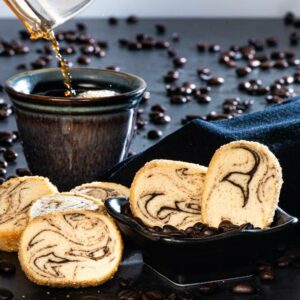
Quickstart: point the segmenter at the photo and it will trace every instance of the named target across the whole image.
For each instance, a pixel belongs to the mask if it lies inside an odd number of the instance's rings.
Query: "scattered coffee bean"
[[[118,284],[119,282],[120,287],[125,288],[132,287],[134,283],[134,280],[131,278],[123,279],[125,278],[119,278]]]
[[[142,294],[142,300],[162,300],[166,299],[166,295],[162,292],[158,290],[150,290],[152,291],[147,291],[143,293]]]
[[[22,177],[23,176],[32,176],[32,175],[31,171],[27,168],[18,168],[17,167],[16,172],[17,175]]]
[[[139,20],[137,16],[135,15],[131,15],[129,16],[128,16],[126,20],[128,24],[134,24],[138,23]]]
[[[212,85],[214,86],[221,85],[225,82],[224,78],[216,76],[215,76],[211,77],[211,78],[207,80],[207,84],[212,86]]]
[[[118,299],[123,300],[136,300],[140,299],[140,296],[138,292],[132,289],[123,289],[125,290],[121,290],[118,294]]]
[[[18,156],[17,152],[11,149],[7,149],[3,154],[4,159],[8,162],[11,162],[16,160]]]
[[[289,267],[291,263],[291,259],[288,257],[282,256],[284,257],[279,257],[277,260],[277,266],[281,268]]]
[[[155,26],[157,34],[165,34],[166,30],[166,29],[165,25],[161,24],[156,24]]]
[[[236,73],[238,77],[243,77],[251,73],[252,71],[253,70],[249,67],[244,67],[236,69]]]
[[[195,98],[198,102],[198,103],[202,104],[206,104],[211,102],[211,100],[212,100],[210,96],[205,94],[196,94]]]
[[[255,287],[249,282],[243,282],[235,284],[232,288],[232,292],[236,294],[240,294],[249,295],[254,294],[256,291]]]
[[[201,42],[197,43],[197,48],[199,52],[205,52],[207,48],[207,45]]]
[[[154,130],[150,130],[147,135],[148,139],[152,140],[157,139],[161,137],[162,137],[163,134],[162,131],[156,129]]]
[[[174,95],[170,98],[170,102],[173,104],[184,104],[188,102],[189,102],[189,100],[186,96],[178,95]]]
[[[219,286],[215,283],[207,283],[209,284],[204,284],[198,287],[198,290],[201,294],[206,295],[210,295],[216,292],[216,291],[218,287]]]
[[[148,91],[146,91],[143,96],[141,100],[141,104],[144,104],[148,102],[151,98],[151,93]]]
[[[78,63],[82,65],[87,65],[91,63],[91,59],[90,57],[86,55],[81,55],[83,56],[79,56],[77,60]]]
[[[286,25],[290,25],[294,23],[296,18],[295,17],[294,13],[290,12],[287,12],[284,18],[284,22]]]
[[[176,57],[173,59],[173,63],[175,67],[182,67],[187,63],[187,59],[184,57]]]
[[[16,269],[14,264],[10,263],[10,262],[5,260],[1,260],[0,263],[0,274],[3,275],[10,275],[14,273]]]
[[[112,16],[113,17],[109,17],[108,19],[108,23],[111,25],[117,25],[118,23],[118,19],[117,18]]]
[[[220,52],[221,50],[221,49],[220,45],[216,44],[211,44],[213,45],[210,45],[208,49],[209,49],[209,52],[214,53]]]
[[[275,277],[275,275],[274,271],[270,268],[265,268],[265,269],[260,271],[259,276],[262,281],[274,281]]]

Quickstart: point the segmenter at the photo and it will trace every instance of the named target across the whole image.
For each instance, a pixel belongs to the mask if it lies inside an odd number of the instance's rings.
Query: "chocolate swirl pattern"
[[[121,237],[119,232],[112,220],[106,215],[102,213],[91,211],[79,211],[72,211],[58,212],[39,217],[30,222],[23,234],[20,245],[19,257],[22,269],[31,280],[38,284],[56,287],[82,287],[98,285],[110,279],[116,272],[121,260],[123,247]]]
[[[4,251],[18,251],[18,244],[20,236],[24,229],[27,223],[27,213],[33,202],[43,196],[55,193],[57,192],[56,187],[51,184],[48,179],[41,177],[23,177],[11,179],[0,186],[0,249]]]
[[[145,165],[136,175],[131,188],[130,199],[130,204],[133,215],[139,218],[148,226],[158,226],[162,227],[167,224],[174,226],[179,229],[184,229],[201,221],[201,211],[200,207],[202,191],[206,173],[206,168],[198,165],[182,162],[163,160],[153,160]]]
[[[95,199],[88,197],[84,195],[69,193],[58,193],[53,195],[43,197],[35,202],[31,207],[29,211],[29,218],[31,219],[47,214],[54,212],[60,211],[75,210],[90,210],[95,211],[99,210],[104,209],[103,203],[95,200]]]
[[[72,192],[70,193],[77,193],[81,194],[86,195],[100,201],[104,202],[106,199],[114,197],[124,197],[128,198],[129,196],[129,189],[126,187],[122,185],[114,183],[108,182],[92,182],[94,183],[89,183],[76,187],[70,191]]]
[[[237,225],[248,223],[252,223],[255,227],[265,228],[272,222],[279,199],[280,192],[282,184],[282,172],[278,161],[272,152],[265,146],[258,143],[245,141],[238,141],[226,145],[217,150],[209,166],[204,189],[202,203],[202,209],[203,221],[207,223],[211,226],[217,227],[224,220],[228,220]]]

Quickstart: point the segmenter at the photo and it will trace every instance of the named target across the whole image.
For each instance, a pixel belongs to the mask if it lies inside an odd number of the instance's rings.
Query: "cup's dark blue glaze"
[[[6,83],[6,89],[15,107],[18,128],[22,139],[25,156],[31,171],[35,174],[47,177],[62,190],[68,190],[77,185],[96,180],[106,171],[126,157],[133,134],[136,115],[136,108],[146,88],[144,80],[136,76],[125,73],[106,70],[87,68],[75,68],[71,70],[75,85],[87,90],[90,85],[120,92],[116,96],[92,99],[83,98],[48,96],[34,93],[52,88],[63,88],[60,69],[45,69],[21,73],[9,79]]]

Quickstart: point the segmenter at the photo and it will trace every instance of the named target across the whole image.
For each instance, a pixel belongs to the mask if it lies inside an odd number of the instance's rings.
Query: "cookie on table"
[[[103,201],[104,203],[106,199],[114,197],[124,197],[128,198],[130,193],[128,188],[120,184],[109,182],[94,182],[90,183],[87,183],[76,187],[69,192],[76,193],[78,193],[92,197],[97,200]]]
[[[20,177],[11,179],[3,183],[0,187],[0,250],[9,252],[14,251],[18,251],[19,239],[28,221],[27,213],[33,202],[43,196],[59,192],[56,187],[46,178],[35,176],[29,177]]]
[[[69,193],[59,193],[43,197],[34,202],[29,211],[29,219],[31,220],[37,217],[54,212],[60,211],[73,210],[90,210],[95,211],[99,210],[104,209],[103,203],[92,198],[84,195]]]
[[[163,160],[155,160],[146,163],[144,167],[139,170],[135,177],[130,190],[130,204],[131,210],[134,216],[142,220],[145,225],[152,227],[157,226],[162,227],[165,225],[171,225],[179,229],[184,229],[202,221],[200,208],[203,189],[207,168],[196,164],[188,163],[179,161]]]
[[[217,227],[224,220],[230,220],[233,224],[240,225],[246,223],[251,223],[256,227],[265,228],[271,224],[273,220],[276,208],[278,204],[281,187],[283,182],[282,177],[282,171],[279,162],[273,153],[265,146],[256,142],[242,141],[237,141],[225,145],[218,149],[214,155],[209,165],[202,200],[202,214],[203,222],[211,226]]]
[[[102,212],[96,211],[88,211],[76,210],[74,211],[61,211],[41,216],[34,219],[29,223],[22,235],[20,242],[19,255],[19,259],[21,267],[29,279],[37,284],[55,287],[72,287],[77,288],[82,287],[95,286],[103,283],[112,278],[117,271],[122,258],[123,244],[120,233],[111,218]]]

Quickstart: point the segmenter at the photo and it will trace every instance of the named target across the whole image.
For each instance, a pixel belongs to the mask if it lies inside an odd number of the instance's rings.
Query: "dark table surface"
[[[219,44],[225,52],[232,44],[246,45],[249,38],[255,38],[263,41],[270,36],[278,37],[279,43],[278,48],[268,48],[260,53],[268,53],[278,49],[285,50],[292,49],[298,56],[299,48],[289,46],[289,35],[294,29],[284,26],[283,21],[278,19],[235,19],[231,20],[223,19],[216,20],[208,19],[172,19],[166,20],[142,19],[136,24],[130,25],[121,20],[118,26],[111,26],[104,20],[87,20],[88,30],[97,40],[109,40],[109,45],[106,58],[93,58],[90,66],[103,68],[113,65],[117,65],[124,71],[136,74],[144,78],[148,84],[148,89],[151,93],[151,101],[147,104],[141,105],[145,110],[142,118],[147,120],[150,107],[154,104],[163,104],[167,109],[167,113],[173,118],[170,124],[157,126],[150,123],[145,129],[138,132],[132,144],[132,151],[139,152],[153,145],[157,141],[147,140],[147,130],[159,127],[165,136],[181,126],[181,119],[188,114],[195,114],[204,115],[213,110],[221,112],[221,104],[225,98],[239,97],[243,100],[250,99],[256,100],[251,110],[263,109],[266,105],[265,96],[251,97],[238,91],[237,86],[240,81],[247,80],[237,78],[234,70],[219,64],[218,59],[219,55],[208,53],[201,54],[197,52],[196,43],[200,41],[210,44],[215,43]],[[172,61],[167,55],[165,50],[135,51],[129,51],[119,46],[118,39],[123,38],[135,39],[135,35],[142,32],[160,39],[170,40],[172,48],[175,48],[180,56],[185,56],[188,61],[185,67],[180,70],[181,76],[179,82],[190,81],[200,86],[206,85],[197,78],[196,68],[201,67],[209,67],[214,75],[225,77],[225,84],[219,87],[214,87],[211,92],[212,100],[210,104],[202,105],[194,101],[184,105],[171,105],[166,95],[163,75],[169,70],[173,69]],[[0,275],[0,288],[9,288],[14,294],[16,299],[80,299],[85,295],[95,295],[102,299],[117,299],[118,284],[116,279],[96,288],[80,290],[58,290],[39,287],[29,282],[18,267],[15,275],[9,278]],[[258,278],[254,278],[259,290],[255,295],[241,297],[251,299],[287,299],[291,300],[300,298],[300,271],[295,268],[286,268],[276,271],[276,281],[269,284],[262,284]],[[120,270],[116,277],[134,277],[137,281],[137,288],[144,290],[158,288],[170,293],[176,288],[155,276],[153,272],[143,265],[140,252],[128,248]],[[28,65],[40,55],[35,50],[42,48],[45,42],[40,41],[35,43],[24,41],[31,49],[30,53],[22,56],[0,57],[0,83],[17,72],[16,66],[24,63]],[[278,70],[264,71],[256,69],[246,79],[256,78],[261,79],[266,84],[270,84],[285,75],[292,75],[297,67],[291,67],[284,70]],[[17,20],[0,20],[0,39],[9,40],[19,38],[18,31],[24,28]],[[233,295],[228,288],[232,282],[228,282],[222,285],[218,293],[207,297],[211,299],[240,299],[241,296]],[[20,144],[16,143],[13,147],[20,154],[16,163],[9,165],[8,175],[15,175],[15,168],[26,166]],[[13,116],[1,121],[0,126],[1,131],[9,131],[17,129]],[[156,23],[165,24],[167,29],[166,33],[160,36],[156,34],[155,27]],[[16,254],[0,253],[0,258],[12,260],[18,266]],[[179,42],[171,42],[172,32],[177,32],[181,38]],[[190,291],[196,299],[205,299],[206,296],[199,296],[196,287]],[[71,21],[61,29],[74,29],[74,21]],[[76,64],[77,54],[68,58]],[[294,85],[295,93],[300,92],[300,85]],[[4,93],[0,97],[8,99]],[[52,66],[56,66],[57,62],[53,61]]]

